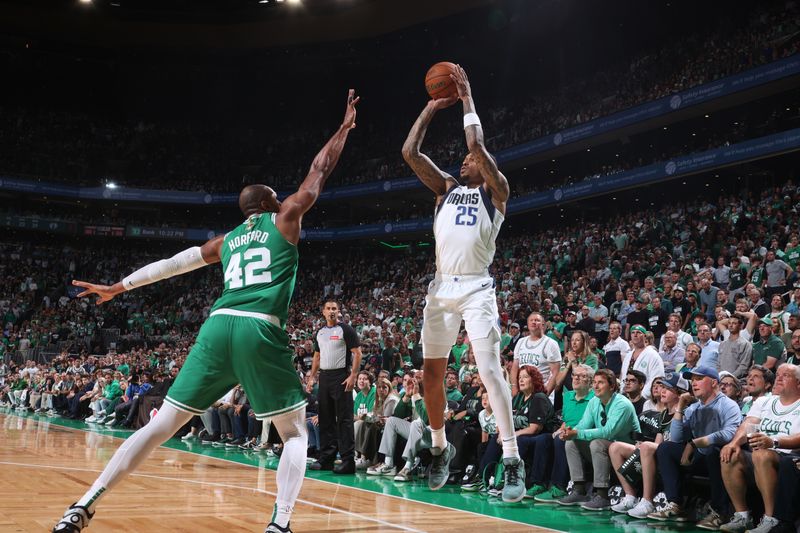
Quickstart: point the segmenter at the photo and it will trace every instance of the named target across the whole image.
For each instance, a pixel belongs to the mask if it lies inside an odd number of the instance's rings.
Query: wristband
[[[464,128],[475,125],[480,127],[481,123],[479,118],[477,114],[473,112],[468,113],[463,116],[464,123]]]

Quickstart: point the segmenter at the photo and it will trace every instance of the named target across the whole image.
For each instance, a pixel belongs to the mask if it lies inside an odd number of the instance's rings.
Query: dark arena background
[[[0,508],[0,532],[214,532],[531,531],[640,533],[714,530],[766,533],[800,532],[800,90],[800,5],[794,0],[748,2],[539,0],[0,0]],[[445,432],[456,451],[443,488],[428,489],[437,467],[425,404],[422,333],[427,293],[439,282],[433,226],[437,197],[413,171],[403,144],[429,100],[424,75],[443,60],[464,67],[480,125],[466,127],[462,100],[435,113],[419,150],[445,173],[464,182],[467,154],[491,153],[510,190],[488,275],[494,278],[501,365],[509,389],[526,493],[520,502],[508,502],[509,470],[493,408],[474,357],[480,346],[463,322],[447,360]],[[164,401],[186,364],[208,350],[195,339],[219,297],[241,276],[221,248],[223,264],[183,271],[179,260],[165,280],[97,304],[73,280],[111,286],[147,265],[200,245],[245,227],[238,194],[248,185],[267,184],[282,202],[331,158],[314,156],[343,130],[347,139],[338,162],[301,223],[296,281],[283,300],[284,317],[262,309],[283,346],[258,364],[289,369],[287,380],[253,366],[247,379],[209,406]],[[277,403],[282,389],[303,390],[306,420],[299,469],[278,471],[293,450],[275,412],[264,418],[246,382]],[[84,499],[119,447],[142,462],[125,480]],[[334,340],[360,364],[332,397],[324,363]],[[168,408],[189,420],[141,453],[134,443]],[[499,201],[486,176],[484,203],[461,214],[494,213]],[[350,88],[355,90],[356,128],[340,130]],[[254,336],[231,335],[233,358],[256,358],[238,348]],[[302,483],[298,496],[282,500],[277,488]],[[347,343],[330,334],[342,326]]]

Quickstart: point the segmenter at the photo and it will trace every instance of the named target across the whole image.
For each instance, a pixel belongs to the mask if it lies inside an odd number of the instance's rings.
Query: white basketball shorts
[[[463,318],[470,339],[487,338],[494,330],[500,336],[499,318],[493,277],[485,275],[451,276],[437,273],[434,280],[430,282],[424,310],[424,317],[421,340],[425,358],[442,358],[449,357],[447,351],[456,341]],[[425,345],[448,348],[443,353],[428,354]]]

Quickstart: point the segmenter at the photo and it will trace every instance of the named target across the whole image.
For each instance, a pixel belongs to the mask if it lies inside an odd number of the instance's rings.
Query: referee
[[[327,324],[316,333],[314,340],[314,353],[311,372],[307,384],[308,393],[313,388],[317,371],[319,369],[318,414],[320,441],[320,450],[319,459],[308,468],[312,470],[332,470],[337,474],[355,474],[354,445],[353,390],[360,367],[362,357],[359,338],[355,330],[350,326],[338,321],[339,309],[337,301],[329,300],[324,303],[323,314]],[[333,468],[338,448],[342,463]]]

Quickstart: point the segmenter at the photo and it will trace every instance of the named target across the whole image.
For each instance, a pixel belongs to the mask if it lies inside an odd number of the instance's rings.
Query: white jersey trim
[[[254,318],[264,320],[271,323],[277,327],[281,327],[280,319],[274,315],[240,310],[225,308],[221,308],[212,312],[209,316],[224,315]]]

